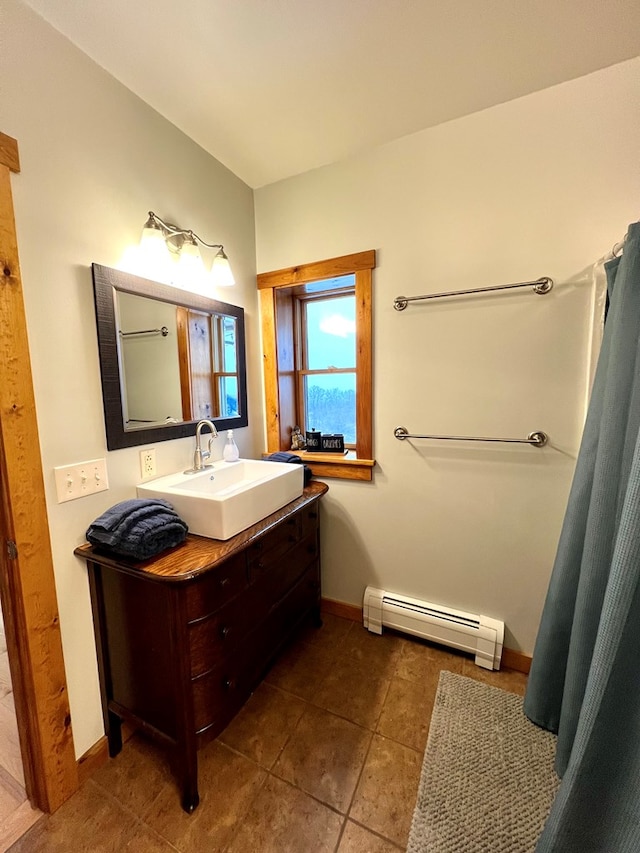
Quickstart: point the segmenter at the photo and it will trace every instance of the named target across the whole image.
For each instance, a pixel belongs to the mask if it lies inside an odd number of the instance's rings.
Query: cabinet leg
[[[112,711],[108,711],[108,728],[107,733],[108,745],[108,749],[110,757],[114,757],[119,754],[122,749],[122,741],[121,726],[122,722],[120,717]]]
[[[197,770],[197,753],[195,748],[191,749],[178,750],[178,772],[182,793],[182,798],[181,802],[183,810],[190,815],[197,808],[199,801]]]
[[[182,806],[183,810],[189,814],[192,814],[199,804],[199,796],[197,792],[194,794],[188,794],[185,792],[182,797]]]
[[[319,604],[313,608],[312,615],[312,622],[315,628],[319,629],[323,627],[323,622],[321,616],[321,611],[320,604]]]

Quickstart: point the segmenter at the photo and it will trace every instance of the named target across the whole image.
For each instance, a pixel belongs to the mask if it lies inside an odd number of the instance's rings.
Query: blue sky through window
[[[339,296],[307,301],[306,309],[307,370],[326,370],[332,368],[355,370],[356,348],[355,295]],[[308,375],[305,379],[305,393],[307,418],[306,429],[313,428],[325,433],[344,433],[346,443],[355,444],[355,412],[356,387],[355,372],[347,374]],[[344,286],[354,285],[354,276],[345,276]],[[326,287],[326,282],[317,283]]]

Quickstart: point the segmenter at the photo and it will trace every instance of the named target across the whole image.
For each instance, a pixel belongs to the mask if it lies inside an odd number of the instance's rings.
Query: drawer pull
[[[291,526],[296,524],[296,519],[294,518],[290,518],[286,523]]]
[[[230,690],[234,688],[235,686],[235,682],[231,679],[228,678],[223,681],[223,685],[225,689]]]
[[[222,638],[225,639],[228,635],[230,631],[229,626],[225,626],[221,628],[220,633]]]
[[[307,552],[310,554],[315,554],[316,552],[316,545],[314,544],[309,544],[307,547]]]
[[[310,513],[309,511],[308,517],[311,519],[316,519],[318,516],[317,512],[313,511],[311,511]]]
[[[219,580],[219,585],[224,588],[230,581],[230,577],[225,577]]]
[[[265,566],[264,562],[260,561],[257,564],[257,569],[261,570],[265,568]]]

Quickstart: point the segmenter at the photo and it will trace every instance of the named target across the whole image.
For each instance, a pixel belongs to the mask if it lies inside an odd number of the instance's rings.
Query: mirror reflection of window
[[[181,372],[182,411],[185,419],[193,420],[222,418],[239,416],[239,382],[237,370],[237,320],[229,315],[210,314],[191,309],[179,308],[179,346],[182,362],[188,367]]]
[[[220,343],[215,373],[215,380],[217,384],[217,396],[220,408],[220,417],[236,417],[239,413],[236,344],[236,318],[224,315],[213,316],[212,321],[216,327],[216,338]]]

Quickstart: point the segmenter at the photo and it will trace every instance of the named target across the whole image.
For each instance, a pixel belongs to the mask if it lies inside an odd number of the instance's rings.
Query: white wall
[[[81,755],[103,734],[86,566],[72,554],[90,522],[108,506],[135,495],[134,484],[141,479],[138,447],[107,453],[105,439],[90,263],[116,266],[138,240],[149,209],[202,235],[207,241],[224,243],[239,286],[213,295],[246,308],[250,428],[235,435],[243,455],[255,455],[262,450],[260,417],[261,403],[252,190],[102,70],[17,0],[3,0],[0,21],[3,36],[0,54],[0,130],[18,139],[22,171],[12,180],[45,483],[76,753]],[[92,497],[57,505],[52,467],[106,455],[111,490]],[[158,474],[186,467],[192,460],[193,439],[157,443]],[[215,451],[221,458],[222,442]]]
[[[584,416],[592,285],[586,268],[608,251],[640,213],[640,58],[397,141],[352,159],[256,191],[257,258],[260,272],[373,248],[379,253],[374,278],[374,446],[377,463],[373,484],[333,480],[324,503],[323,596],[359,605],[367,583],[506,620],[508,646],[531,654],[569,489]],[[557,282],[550,296],[534,296],[527,291],[420,303],[399,314],[391,307],[394,297],[536,279],[546,274]],[[398,424],[412,432],[523,437],[536,428],[549,432],[550,446],[542,450],[524,446],[398,442],[392,432]]]

